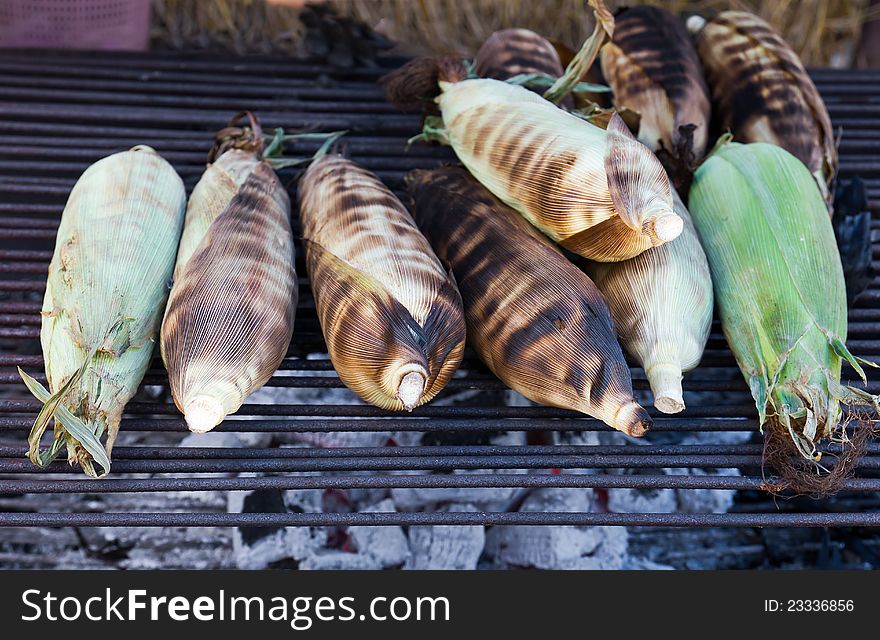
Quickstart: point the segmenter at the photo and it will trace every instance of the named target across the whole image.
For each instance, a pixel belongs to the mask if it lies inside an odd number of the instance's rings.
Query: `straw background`
[[[358,18],[400,44],[400,51],[408,53],[443,52],[472,53],[485,38],[497,29],[514,26],[529,28],[575,49],[591,30],[591,14],[579,0],[327,0],[340,14]],[[153,0],[154,12],[153,44],[173,48],[194,47],[230,49],[239,53],[258,52],[283,52],[304,56],[303,29],[296,8],[269,5],[263,0]],[[844,67],[852,66],[865,21],[880,18],[880,4],[863,0],[656,0],[654,4],[663,6],[675,12],[698,12],[705,15],[731,8],[749,10],[759,14],[779,30],[808,65]],[[638,1],[606,0],[612,10]]]

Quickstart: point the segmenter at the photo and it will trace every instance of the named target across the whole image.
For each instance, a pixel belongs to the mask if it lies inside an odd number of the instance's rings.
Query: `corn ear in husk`
[[[466,168],[492,193],[559,244],[573,252],[593,260],[611,262],[632,258],[648,248],[670,241],[680,234],[683,221],[673,212],[670,182],[657,158],[633,137],[620,115],[613,113],[602,128],[555,107],[549,100],[559,100],[575,86],[591,64],[603,41],[613,33],[613,18],[600,0],[590,0],[597,26],[563,74],[540,98],[523,87],[492,79],[471,79],[464,63],[454,58],[413,60],[380,80],[388,100],[402,109],[410,106],[415,98],[413,87],[423,91],[426,81],[436,81],[441,93],[436,99],[442,118],[427,118],[422,135],[413,139],[435,140],[450,145]]]
[[[707,21],[698,16],[691,17],[687,24],[694,36],[697,49],[705,70],[719,124],[741,142],[765,142],[778,145],[801,160],[814,176],[830,210],[832,199],[828,186],[836,174],[837,152],[830,118],[822,99],[799,58],[784,40],[764,21],[751,13],[739,11],[725,11]]]
[[[713,292],[708,263],[689,214],[677,193],[673,192],[675,211],[684,221],[683,233],[674,240],[626,261],[615,263],[589,263],[587,271],[606,300],[621,344],[644,369],[654,396],[654,406],[664,413],[677,413],[685,408],[682,392],[682,373],[695,368],[701,359],[710,331],[713,312]]]
[[[676,16],[661,7],[637,6],[621,10],[615,17],[615,28],[612,40],[602,48],[601,57],[603,76],[612,88],[615,108],[632,110],[640,114],[637,138],[657,153],[666,168],[674,175],[690,171],[705,156],[710,115],[710,99],[699,58],[685,27]]]
[[[376,176],[341,156],[329,155],[313,163],[299,182],[300,216],[307,266],[320,322],[332,362],[342,381],[364,400],[384,409],[410,410],[430,400],[444,387],[461,362],[466,331],[459,291],[415,225],[406,208]]]
[[[447,139],[461,161],[480,183],[556,242],[574,253],[598,261],[620,261],[679,236],[683,222],[673,211],[670,183],[660,163],[648,149],[634,139],[622,119],[614,115],[606,130],[579,119],[522,88],[493,80],[467,80],[446,85],[439,99]]]
[[[825,439],[846,437],[840,428],[841,404],[877,406],[877,399],[860,389],[840,384],[843,360],[849,363],[864,380],[863,361],[853,356],[844,344],[847,333],[847,309],[843,274],[828,214],[810,173],[798,159],[778,146],[761,143],[748,144],[722,143],[697,170],[690,195],[690,210],[709,261],[724,332],[754,398],[764,436],[789,439],[804,458],[819,460],[818,443]]]
[[[189,204],[176,273],[162,327],[161,348],[175,402],[192,432],[206,433],[239,408],[250,394],[267,382],[284,359],[292,336],[298,291],[295,269],[289,198],[268,160],[261,159],[263,148],[260,128],[253,119],[238,142],[220,151],[193,191]]]
[[[174,275],[176,280],[180,277],[183,266],[189,261],[216,218],[226,209],[233,198],[260,162],[260,157],[253,149],[233,148],[226,151],[215,160],[209,163],[203,175],[194,188],[187,205],[186,217],[177,258]]]
[[[30,435],[28,456],[35,464],[47,465],[66,447],[70,464],[79,464],[89,476],[105,475],[110,469],[110,457],[125,405],[135,393],[151,361],[155,336],[167,295],[183,221],[186,200],[184,186],[174,169],[150,147],[140,146],[101,159],[85,171],[72,190],[61,218],[42,308],[41,339],[49,390],[19,369],[28,388],[43,404]],[[55,438],[48,451],[40,451],[40,440],[51,419],[55,419]],[[99,441],[106,432],[106,446]]]
[[[649,415],[633,398],[630,373],[614,333],[608,308],[593,282],[544,238],[460,168],[443,168],[430,171],[413,171],[407,177],[415,219],[444,263],[451,267],[461,292],[468,328],[468,340],[483,361],[506,385],[538,403],[574,410],[599,418],[614,428],[634,436],[642,436],[652,424]]]
[[[481,46],[474,59],[474,70],[479,77],[506,80],[521,74],[539,73],[554,77],[562,76],[563,69],[559,56],[552,44],[534,31],[521,28],[511,28],[494,32]]]
[[[556,49],[548,40],[531,30],[520,28],[511,28],[494,32],[481,46],[474,59],[474,72],[482,78],[490,78],[504,81],[519,77],[540,76],[551,82],[563,74],[563,67]],[[567,108],[574,106],[571,97],[567,95],[563,101]],[[542,93],[543,89],[528,87]]]

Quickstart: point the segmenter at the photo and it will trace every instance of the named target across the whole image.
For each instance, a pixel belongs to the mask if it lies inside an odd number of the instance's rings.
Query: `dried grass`
[[[420,48],[427,44],[433,52],[472,52],[496,29],[514,26],[529,28],[576,49],[591,31],[590,12],[584,10],[584,0],[562,0],[535,2],[531,0],[429,0],[333,0],[340,12],[355,16],[372,25],[379,25],[391,39]],[[656,0],[652,3],[675,12],[698,12],[703,14],[729,9],[744,9],[758,14],[779,30],[808,65],[825,66],[850,66],[864,20],[868,17],[868,0],[663,0]],[[611,10],[637,1],[605,0]]]
[[[576,49],[591,30],[591,12],[584,9],[584,0],[328,0],[342,14],[358,18],[403,45],[408,53],[472,53],[495,30],[512,26],[529,28]],[[154,43],[173,48],[220,48],[242,53],[286,52],[295,55],[304,55],[303,30],[295,9],[268,5],[262,0],[154,0]],[[656,0],[656,4],[677,12],[710,12],[734,8],[750,10],[762,16],[778,29],[808,65],[846,67],[851,65],[864,21],[870,16],[867,0]],[[638,1],[606,0],[611,9]]]
[[[286,7],[269,5],[263,0],[152,0],[153,12],[152,39],[154,46],[175,49],[195,48],[232,51],[236,53],[286,53],[303,57],[306,53],[303,37],[305,30],[299,19],[297,10]]]

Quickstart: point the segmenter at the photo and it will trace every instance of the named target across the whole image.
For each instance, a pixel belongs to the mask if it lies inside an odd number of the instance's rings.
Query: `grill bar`
[[[642,526],[699,528],[718,527],[880,527],[880,513],[740,513],[706,514],[667,513],[647,514],[636,513],[526,512],[432,512],[392,513],[108,513],[6,513],[0,521],[0,526],[86,527],[104,526],[125,527],[211,527],[356,526],[417,526],[440,525],[477,526],[529,525],[584,526]]]
[[[182,492],[315,489],[375,489],[398,488],[464,489],[513,488],[594,488],[671,489],[760,490],[765,482],[762,478],[730,475],[694,476],[689,475],[529,474],[482,474],[366,476],[359,475],[255,477],[221,478],[169,478],[86,480],[53,479],[49,480],[0,480],[0,494],[129,493],[178,491]],[[880,479],[850,479],[841,486],[843,491],[873,492],[880,491]]]
[[[678,467],[683,468],[721,468],[758,467],[761,463],[760,455],[682,455],[656,456],[639,454],[627,455],[589,455],[569,456],[511,455],[494,456],[425,456],[366,458],[351,457],[320,459],[129,460],[113,461],[114,473],[206,473],[287,472],[382,471],[428,470],[439,471],[490,469],[547,469],[628,468],[632,469]],[[44,471],[25,459],[0,459],[0,473],[37,474]],[[65,461],[51,464],[47,469],[51,473],[82,474],[80,469],[70,467]],[[873,458],[863,458],[858,465],[863,469],[880,469],[880,460]]]
[[[587,432],[606,431],[610,428],[597,420],[585,419],[572,420],[556,419],[483,419],[476,421],[470,418],[432,419],[428,420],[403,418],[385,419],[332,419],[298,418],[294,420],[275,420],[237,419],[233,417],[215,428],[216,432],[275,433],[375,432],[441,432],[450,431],[463,432],[531,431],[538,432],[583,431]],[[655,421],[653,432],[658,433],[687,432],[753,432],[757,430],[757,419],[711,419],[681,418]],[[168,432],[185,433],[187,428],[182,419],[167,419],[145,420],[123,419],[122,432]],[[34,417],[0,417],[0,431],[25,431],[30,429],[34,421]]]

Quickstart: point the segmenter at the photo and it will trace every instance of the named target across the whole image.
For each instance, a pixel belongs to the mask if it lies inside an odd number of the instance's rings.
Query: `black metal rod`
[[[169,107],[133,107],[122,109],[113,106],[40,103],[20,103],[0,102],[0,117],[12,119],[23,119],[45,121],[57,120],[79,122],[93,122],[161,125],[167,128],[183,128],[194,125],[217,130],[225,126],[229,118],[230,110],[234,113],[237,108],[209,109],[184,109]],[[419,117],[394,113],[360,114],[335,114],[288,111],[262,110],[261,115],[265,122],[284,120],[290,128],[314,127],[318,129],[333,130],[345,129],[357,132],[374,132],[378,130],[390,133],[411,134],[419,130]],[[241,103],[240,108],[247,108],[246,103]]]
[[[119,473],[212,473],[273,472],[394,471],[424,470],[439,471],[489,469],[597,469],[620,468],[640,469],[651,468],[723,468],[760,467],[762,460],[761,455],[564,455],[426,456],[405,456],[325,458],[281,458],[218,460],[206,459],[184,460],[121,460],[113,462],[113,471]],[[0,473],[15,473],[32,474],[45,472],[25,458],[6,459],[0,459]],[[65,462],[56,462],[45,469],[52,473],[82,473]],[[864,457],[856,464],[859,469],[880,469],[880,458]],[[824,466],[833,467],[833,459],[823,460]]]
[[[880,513],[753,513],[695,514],[673,513],[642,514],[638,513],[464,512],[364,513],[167,513],[0,513],[0,526],[12,527],[35,526],[50,527],[91,526],[164,527],[211,527],[346,526],[416,526],[439,525],[474,526],[524,525],[588,526],[655,526],[696,528],[721,527],[880,527]]]
[[[343,382],[335,376],[273,376],[264,386],[280,388],[345,388]],[[734,380],[703,380],[685,378],[684,391],[748,391],[745,382],[740,379]],[[486,377],[473,379],[465,378],[454,378],[446,384],[445,389],[449,391],[470,389],[487,390],[502,390],[507,388],[500,380]],[[0,373],[0,384],[21,384],[21,377],[16,373]],[[167,384],[167,375],[147,376],[144,381],[145,384]],[[649,384],[646,380],[632,380],[635,389],[649,389]],[[869,383],[867,389],[875,393],[880,390],[880,382],[875,384]],[[35,378],[42,382],[46,381],[45,375],[36,373]],[[7,330],[0,328],[0,335]],[[4,324],[0,315],[0,325]],[[39,335],[38,328],[35,335]]]
[[[464,418],[428,419],[402,418],[384,419],[380,418],[354,419],[339,418],[331,419],[309,418],[278,420],[246,419],[227,419],[215,428],[216,432],[241,433],[268,433],[387,432],[391,431],[410,432],[434,432],[453,431],[466,432],[537,431],[553,432],[568,431],[611,431],[610,427],[597,420],[589,419],[576,420],[532,418],[520,419]],[[658,419],[652,428],[653,433],[682,432],[748,432],[757,430],[757,419],[688,418]],[[175,419],[123,419],[121,428],[123,432],[177,432],[183,435],[189,433],[182,417]],[[0,416],[0,431],[21,431],[30,430],[36,417],[20,417]]]
[[[568,410],[539,406],[518,407],[502,406],[449,406],[429,404],[415,409],[405,416],[427,418],[584,418],[583,414]],[[350,418],[373,417],[402,418],[401,413],[366,405],[282,404],[250,404],[243,405],[239,411],[239,415],[309,417],[343,417]],[[706,418],[755,417],[756,411],[752,403],[745,405],[728,404],[723,406],[695,406],[688,409],[688,416],[694,418]],[[125,406],[128,414],[147,414],[180,415],[174,404],[132,402]],[[42,405],[35,399],[21,400],[0,400],[0,413],[15,412],[37,413]],[[664,415],[648,407],[648,412],[659,417]]]
[[[214,478],[74,479],[34,480],[30,479],[0,480],[0,494],[132,493],[151,492],[182,492],[317,489],[378,489],[401,488],[447,489],[542,488],[596,488],[742,490],[761,490],[765,485],[763,478],[734,475],[711,475],[703,476],[654,474],[650,475],[568,474],[522,474],[481,473],[471,474],[344,475]],[[841,491],[880,492],[880,479],[851,479],[844,482]]]
[[[214,137],[209,132],[181,132],[179,137],[168,139],[143,130],[143,136],[127,138],[113,137],[99,138],[79,137],[74,135],[64,138],[45,136],[0,135],[0,146],[5,154],[38,157],[49,154],[56,158],[90,158],[101,157],[111,152],[121,150],[140,144],[148,144],[161,152],[164,157],[173,163],[180,159],[204,165]],[[447,159],[455,156],[449,148],[433,145],[413,145],[408,148],[404,147],[406,141],[404,137],[382,137],[353,134],[344,137],[346,151],[354,158],[362,157],[389,156],[405,159],[432,157]],[[311,139],[285,143],[285,148],[290,156],[300,152],[304,155],[316,151],[322,143]],[[265,125],[271,130],[271,123]]]
[[[259,447],[188,447],[146,445],[133,447],[116,447],[113,451],[113,460],[172,460],[317,459],[363,457],[392,458],[401,457],[486,456],[502,456],[506,455],[531,456],[621,455],[630,456],[743,455],[760,455],[764,447],[760,444],[690,444],[686,445],[623,444],[615,445],[464,445],[349,447],[314,448],[310,447],[271,448]],[[0,458],[24,458],[28,447],[0,445]],[[843,449],[837,443],[819,447],[823,453],[834,456]],[[865,453],[872,454],[880,453],[880,443],[868,443]]]

